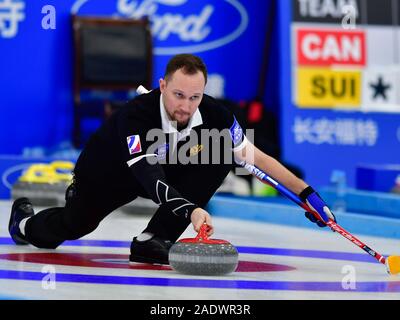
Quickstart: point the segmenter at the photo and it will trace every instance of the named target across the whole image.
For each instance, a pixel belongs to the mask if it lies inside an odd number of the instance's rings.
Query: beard
[[[176,111],[176,113],[175,111],[172,117],[170,117],[170,118],[177,123],[178,128],[183,128],[187,126],[190,120],[191,116],[192,115],[188,113],[184,113]]]

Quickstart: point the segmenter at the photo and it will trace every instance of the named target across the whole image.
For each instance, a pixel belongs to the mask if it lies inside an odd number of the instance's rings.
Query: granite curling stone
[[[209,239],[207,233],[207,226],[205,223],[201,228],[196,238],[188,238],[180,240],[172,246],[169,252],[169,263],[174,270],[181,273],[191,275],[197,275],[216,276],[228,274],[236,270],[238,263],[238,251],[232,244],[227,241],[218,239]]]

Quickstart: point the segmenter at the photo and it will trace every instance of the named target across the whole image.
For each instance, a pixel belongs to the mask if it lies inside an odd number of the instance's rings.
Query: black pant
[[[59,246],[66,240],[73,240],[78,239],[94,231],[105,217],[118,208],[132,201],[139,196],[143,196],[141,190],[133,185],[107,185],[90,182],[86,179],[81,179],[78,174],[67,191],[65,207],[50,208],[37,213],[27,221],[25,228],[26,237],[29,242],[36,247],[53,249]],[[171,184],[182,196],[201,207],[205,206],[223,181],[231,169],[230,165],[210,165],[208,169],[204,167],[200,170],[194,170],[189,175],[185,174],[173,177]],[[170,212],[165,212],[160,206],[151,219],[145,230],[162,238],[175,242],[186,229],[190,222],[179,217]]]

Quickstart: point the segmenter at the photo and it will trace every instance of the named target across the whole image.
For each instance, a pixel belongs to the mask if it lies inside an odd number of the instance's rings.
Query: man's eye
[[[181,98],[183,95],[180,93],[175,93],[176,97]]]
[[[199,96],[194,96],[190,98],[192,99],[190,100],[195,100],[199,99]]]

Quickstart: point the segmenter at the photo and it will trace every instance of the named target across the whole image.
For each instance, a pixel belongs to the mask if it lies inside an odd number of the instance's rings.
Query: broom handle
[[[288,189],[283,185],[279,183],[274,179],[269,176],[263,171],[254,165],[249,164],[244,161],[240,161],[239,165],[246,169],[249,173],[253,175],[261,181],[271,186],[301,207],[306,211],[312,213],[315,217],[319,219],[319,215],[312,210],[306,203],[302,202],[298,195],[297,195]],[[331,219],[325,224],[333,231],[338,233],[366,252],[377,260],[383,264],[385,264],[386,260],[384,256],[373,250],[361,241],[352,235],[344,229]]]

